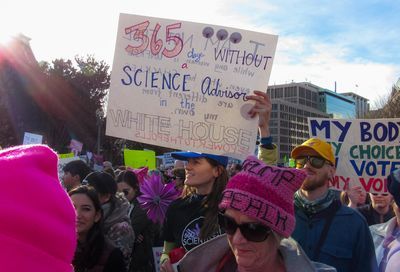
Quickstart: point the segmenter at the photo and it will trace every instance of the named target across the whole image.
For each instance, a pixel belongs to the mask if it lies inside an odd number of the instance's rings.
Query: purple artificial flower
[[[150,177],[145,177],[143,182],[140,186],[140,190],[142,194],[137,198],[142,207],[147,213],[148,218],[154,222],[162,224],[164,220],[167,208],[173,200],[177,199],[180,193],[175,188],[173,183],[164,184],[162,181],[161,176],[157,174],[154,174]]]

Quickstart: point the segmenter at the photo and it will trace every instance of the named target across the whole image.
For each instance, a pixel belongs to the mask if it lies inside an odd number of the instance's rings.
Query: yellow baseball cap
[[[302,155],[303,152],[311,149],[315,151],[322,157],[328,161],[334,166],[335,166],[335,158],[333,153],[332,146],[328,143],[320,139],[316,138],[310,138],[310,139],[306,141],[300,145],[294,148],[291,153],[291,157],[295,159]]]

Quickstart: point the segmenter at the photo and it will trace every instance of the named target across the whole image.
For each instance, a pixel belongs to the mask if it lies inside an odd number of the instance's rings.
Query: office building
[[[278,163],[286,163],[290,155],[292,149],[309,138],[308,117],[323,118],[344,118],[348,119],[355,118],[355,103],[354,99],[339,94],[317,86],[308,82],[302,82],[300,83],[293,83],[269,86],[267,92],[272,101],[271,124],[270,122],[271,134],[278,147],[279,159]]]
[[[356,118],[363,119],[366,115],[370,110],[369,100],[368,99],[356,94],[352,92],[347,92],[345,93],[341,93],[341,95],[347,96],[352,98],[355,102],[356,114]]]
[[[356,103],[353,98],[349,96],[345,96],[327,89],[319,88],[319,109],[324,112],[328,113],[332,118],[337,119],[356,119]]]

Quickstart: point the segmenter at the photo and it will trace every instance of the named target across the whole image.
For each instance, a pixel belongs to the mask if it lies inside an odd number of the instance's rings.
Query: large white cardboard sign
[[[247,113],[253,104],[246,100],[246,95],[256,90],[266,91],[277,44],[277,36],[213,25],[124,14],[120,14],[107,113],[107,123],[106,134],[112,136],[150,144],[185,150],[228,155],[234,157],[243,158],[254,151],[257,132],[257,118],[250,119]]]
[[[336,160],[336,175],[331,180],[330,185],[334,188],[342,190],[348,186],[352,187],[357,186],[361,186],[366,192],[374,192],[387,193],[386,178],[391,172],[400,167],[400,119],[363,119],[347,120],[337,119],[309,118],[308,120],[310,137],[317,137],[331,143]]]

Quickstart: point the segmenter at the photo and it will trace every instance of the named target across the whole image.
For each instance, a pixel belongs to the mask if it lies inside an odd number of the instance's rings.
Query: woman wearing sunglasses
[[[392,205],[395,215],[392,219],[384,223],[370,226],[370,230],[373,237],[377,260],[379,267],[379,271],[391,272],[400,271],[400,169],[395,169],[387,178],[387,188],[393,199]]]
[[[185,165],[186,177],[184,182],[185,186],[181,198],[178,199],[169,206],[163,228],[164,243],[164,247],[160,262],[162,272],[170,272],[174,270],[171,265],[170,258],[177,252],[184,253],[212,238],[224,233],[218,223],[218,205],[221,200],[222,193],[228,180],[228,174],[226,168],[228,161],[228,157],[202,153],[188,152],[176,152],[171,155],[176,159],[189,162]],[[271,143],[272,139],[269,133],[269,123],[272,106],[269,98],[265,93],[258,91],[254,91],[254,94],[246,96],[248,100],[256,101],[248,113],[251,118],[258,116],[258,126],[261,138],[261,152],[260,156],[265,160],[271,162],[276,162],[276,147]],[[197,268],[193,271],[198,271]]]
[[[383,223],[388,221],[395,216],[392,206],[393,198],[389,193],[369,193],[369,197],[371,200],[370,204],[364,206],[357,209],[366,219],[369,226]]]
[[[221,272],[226,271],[246,271],[259,272],[272,271],[276,272],[283,271],[337,271],[333,268],[319,263],[314,263],[309,260],[299,245],[292,239],[288,238],[294,230],[295,222],[293,199],[294,192],[300,187],[306,175],[302,170],[287,168],[280,168],[268,165],[250,155],[243,163],[243,170],[230,179],[223,193],[222,200],[219,206],[221,212],[220,217],[221,227],[226,231],[226,236],[217,237],[192,250],[179,262],[179,271],[185,272],[194,270],[198,272],[213,271]]]

